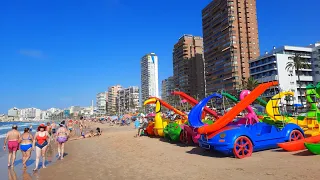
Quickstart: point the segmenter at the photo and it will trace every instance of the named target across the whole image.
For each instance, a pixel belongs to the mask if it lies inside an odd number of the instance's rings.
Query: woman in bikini
[[[30,130],[29,128],[25,128],[23,133],[20,138],[20,149],[22,153],[22,159],[23,167],[26,168],[26,163],[29,159],[31,155],[32,146],[33,142],[32,143],[33,137],[30,132]]]
[[[67,141],[68,140],[69,132],[65,127],[63,124],[59,124],[60,127],[59,128],[56,133],[58,145],[58,154],[60,159],[63,160],[64,150],[64,145]]]
[[[33,149],[36,149],[36,162],[35,164],[36,166],[34,170],[35,172],[38,168],[40,157],[41,155],[42,157],[42,167],[45,168],[46,168],[45,163],[45,157],[47,148],[50,143],[50,136],[48,132],[46,130],[46,126],[43,124],[41,124],[38,128],[36,133],[34,137],[33,144]]]

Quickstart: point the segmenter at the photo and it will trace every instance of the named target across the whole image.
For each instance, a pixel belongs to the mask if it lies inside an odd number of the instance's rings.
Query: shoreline
[[[240,160],[232,157],[226,157],[216,153],[206,151],[198,147],[188,146],[177,143],[171,143],[161,138],[152,138],[144,136],[139,138],[133,138],[137,131],[133,126],[134,125],[121,127],[107,125],[93,125],[100,127],[103,132],[102,136],[69,142],[66,145],[66,153],[68,153],[64,160],[56,162],[46,169],[41,169],[39,175],[40,179],[66,179],[70,180],[75,179],[93,179],[97,180],[114,179],[128,180],[137,179],[166,179],[182,180],[189,179],[228,179],[233,180],[237,179],[253,180],[260,179],[264,180],[277,179],[281,180],[302,179],[315,179],[319,174],[320,156],[314,156],[304,152],[283,152],[278,149],[256,152],[249,158]]]

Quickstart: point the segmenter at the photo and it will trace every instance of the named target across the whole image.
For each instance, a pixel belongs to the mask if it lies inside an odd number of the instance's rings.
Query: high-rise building
[[[316,48],[320,48],[320,44],[315,44],[309,47],[283,46],[278,48],[274,48],[271,52],[250,61],[250,76],[262,83],[275,80],[279,81],[279,85],[280,89],[276,87],[271,88],[262,95],[265,97],[270,98],[281,91],[291,91],[295,93],[294,103],[299,103],[302,101],[305,105],[306,101],[305,94],[307,84],[316,84],[318,80],[320,75],[318,67],[319,67],[319,61],[315,60],[318,52]],[[299,70],[301,71],[286,69],[287,62],[292,62],[291,58],[296,54],[298,54],[307,61],[310,67]],[[300,75],[300,83],[297,75],[297,71]]]
[[[118,91],[122,89],[123,88],[119,85],[115,85],[117,86],[112,86],[108,88],[108,99],[107,114],[110,115],[114,115],[118,113],[117,110],[117,99]]]
[[[318,42],[316,43],[311,45],[312,51],[312,67],[314,75],[314,81],[316,82],[320,82],[320,42]]]
[[[174,46],[173,53],[173,75],[175,87],[176,88],[192,96],[197,97],[203,98],[205,95],[205,88],[204,69],[203,46],[203,41],[202,37],[189,35],[183,35]]]
[[[171,99],[172,95],[171,94],[174,90],[174,80],[172,76],[166,79],[162,80],[162,82],[161,87],[162,85],[161,92],[161,99],[169,103],[170,104],[172,104],[172,97]]]
[[[132,87],[125,88],[118,91],[117,98],[117,105],[118,113],[120,114],[133,113],[137,111],[139,107],[139,87],[135,86],[130,86]]]
[[[159,97],[158,70],[158,56],[154,53],[149,53],[141,58],[141,97],[142,103],[151,96]]]
[[[100,115],[105,115],[107,110],[108,96],[108,92],[100,92],[102,93],[98,93],[96,97],[96,104],[99,116]]]
[[[241,87],[240,86],[245,79],[249,77],[249,60],[259,57],[260,52],[259,49],[258,30],[256,8],[256,0],[214,0],[202,10],[202,23],[204,44],[204,48],[206,88],[207,93],[209,94],[218,90],[224,89],[230,92],[234,92]]]

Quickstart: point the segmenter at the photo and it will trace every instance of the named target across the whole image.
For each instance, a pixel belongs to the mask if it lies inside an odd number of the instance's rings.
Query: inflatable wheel
[[[296,141],[304,138],[303,134],[298,130],[293,130],[290,134],[289,141]]]
[[[235,156],[236,157],[240,159],[251,156],[253,151],[253,145],[251,141],[248,137],[244,136],[241,136],[237,138],[234,144],[233,152]]]
[[[180,142],[185,143],[185,132],[183,129],[180,133],[180,134],[179,138]]]

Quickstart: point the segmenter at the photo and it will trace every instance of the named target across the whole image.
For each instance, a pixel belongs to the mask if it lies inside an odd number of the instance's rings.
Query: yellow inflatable
[[[150,104],[154,104],[156,105],[155,109],[156,115],[155,113],[154,126],[154,133],[156,136],[160,136],[163,137],[164,135],[163,130],[168,124],[168,120],[163,121],[162,117],[161,116],[161,105],[160,101],[156,98],[150,98],[144,102],[144,105]]]
[[[299,120],[292,117],[287,117],[280,114],[279,108],[279,104],[282,97],[287,96],[292,96],[295,94],[292,92],[280,92],[280,93],[273,96],[271,100],[267,103],[266,109],[266,113],[267,113],[269,117],[276,121],[283,121],[287,123],[293,123],[298,125],[304,130],[306,135],[309,136],[314,136],[319,134],[319,125],[318,121],[312,120],[312,119],[307,117],[307,116],[303,119]]]

